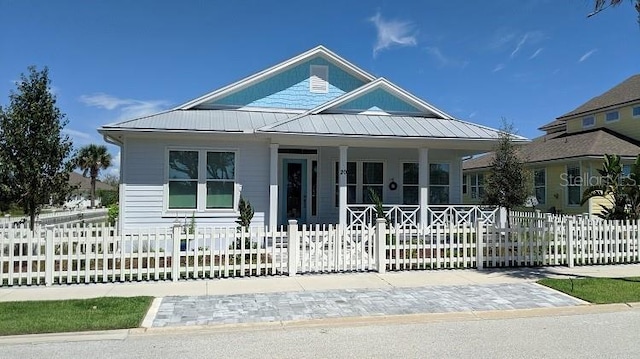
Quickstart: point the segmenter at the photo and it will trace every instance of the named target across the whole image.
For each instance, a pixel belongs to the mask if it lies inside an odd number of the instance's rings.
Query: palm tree
[[[594,11],[587,15],[587,18],[597,14],[607,8],[611,6],[617,6],[624,2],[622,0],[594,0]],[[640,0],[632,0],[635,4],[635,8],[639,14],[638,21],[640,24]]]
[[[102,145],[91,144],[81,148],[78,152],[75,159],[76,167],[80,168],[83,172],[83,176],[87,177],[88,174],[91,179],[91,194],[90,192],[91,208],[95,207],[95,195],[96,179],[98,176],[100,170],[108,168],[111,164],[111,156],[108,152],[106,146]]]

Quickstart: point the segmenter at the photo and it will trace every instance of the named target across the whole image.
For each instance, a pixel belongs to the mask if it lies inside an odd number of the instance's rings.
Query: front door
[[[283,184],[280,199],[280,209],[281,207],[280,220],[281,224],[286,224],[288,220],[295,219],[300,223],[305,223],[307,218],[307,159],[283,159]]]

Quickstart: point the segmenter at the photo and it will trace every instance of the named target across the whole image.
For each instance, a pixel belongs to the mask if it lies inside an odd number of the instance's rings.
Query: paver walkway
[[[163,298],[151,326],[156,327],[287,321],[327,318],[377,316],[405,314],[459,312],[574,306],[585,303],[534,283],[518,283],[513,284],[462,285],[458,286],[430,286],[406,288],[353,289],[318,291],[265,293],[235,295],[168,297]]]

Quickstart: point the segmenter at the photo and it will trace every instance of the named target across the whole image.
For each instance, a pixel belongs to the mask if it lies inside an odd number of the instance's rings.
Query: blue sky
[[[400,0],[362,1],[163,1],[157,0],[59,1],[0,0],[0,104],[6,105],[14,83],[29,65],[48,66],[58,105],[70,120],[66,128],[76,148],[91,143],[104,143],[95,129],[104,124],[164,110],[231,83],[321,44],[374,75],[382,76],[455,117],[498,128],[503,117],[514,124],[520,134],[531,138],[540,135],[538,128],[640,71],[640,28],[631,1],[588,18],[593,6],[593,0],[568,0],[404,1]],[[118,148],[110,145],[110,152],[119,159]]]

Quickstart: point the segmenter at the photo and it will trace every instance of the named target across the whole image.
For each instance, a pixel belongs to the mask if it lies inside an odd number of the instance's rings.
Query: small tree
[[[483,203],[503,207],[507,209],[507,223],[510,223],[509,218],[509,213],[511,209],[525,204],[530,192],[527,185],[528,176],[524,168],[524,162],[519,157],[516,145],[513,143],[514,129],[512,124],[508,124],[503,119],[503,126],[500,132],[499,141],[494,154],[489,175],[486,182]]]
[[[45,204],[62,204],[70,193],[69,174],[74,167],[71,160],[72,144],[68,136],[62,134],[62,130],[68,122],[56,105],[56,97],[51,93],[47,67],[38,72],[32,65],[28,70],[28,75],[22,74],[17,84],[17,92],[11,91],[9,105],[4,109],[0,107],[0,178],[3,184],[0,189],[3,193],[0,197],[5,201],[17,203],[29,218],[29,228],[33,230],[36,217]]]
[[[254,210],[248,200],[246,200],[241,196],[239,200],[238,208],[239,216],[236,222],[238,224],[237,231],[241,232],[244,230],[248,230],[252,219],[254,215]],[[245,249],[251,249],[252,244],[250,238],[244,238],[244,244]],[[236,239],[235,244],[236,249],[242,249],[242,244],[243,238],[241,237]]]
[[[89,176],[91,180],[91,190],[90,195],[91,207],[95,208],[96,186],[96,181],[100,170],[107,169],[111,164],[111,156],[108,152],[106,146],[102,145],[90,144],[80,149],[76,155],[75,162],[76,166],[82,170],[85,177]]]

